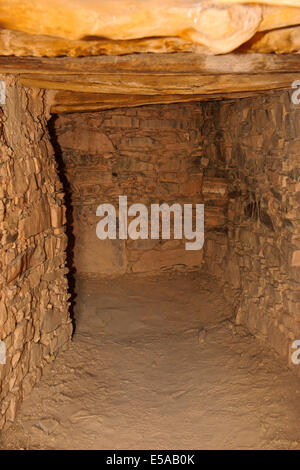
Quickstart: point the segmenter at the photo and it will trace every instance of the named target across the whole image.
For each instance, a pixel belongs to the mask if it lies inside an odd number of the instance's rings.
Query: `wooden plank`
[[[64,91],[58,91],[52,95],[50,102],[52,103],[50,109],[52,114],[80,112],[93,112],[108,109],[134,107],[155,104],[162,104],[197,101],[217,100],[235,98],[244,98],[248,96],[257,96],[261,92],[238,93],[234,93],[210,95],[140,95],[112,94],[85,93]]]
[[[0,57],[0,73],[21,73],[45,75],[49,74],[84,75],[106,73],[157,73],[214,74],[212,75],[233,74],[273,73],[277,72],[284,73],[300,73],[300,55],[294,54],[277,55],[267,54],[232,54],[213,56],[191,53],[176,53],[172,54],[131,54],[123,56],[105,56],[74,58],[70,57],[56,58],[40,58]]]
[[[76,75],[39,75],[21,74],[19,78],[20,83],[24,86],[48,89],[95,93],[151,95],[174,94],[181,94],[185,95],[227,93],[247,91],[267,90],[285,88],[290,88],[293,81],[297,78],[297,74],[293,73],[254,74],[250,75],[246,74],[203,75],[199,74],[151,74],[133,73],[129,74],[103,73],[102,74]]]

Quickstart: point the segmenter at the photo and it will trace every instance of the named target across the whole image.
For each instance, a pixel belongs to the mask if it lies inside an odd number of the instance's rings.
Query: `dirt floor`
[[[113,281],[77,281],[76,315],[77,327],[71,347],[46,368],[43,378],[22,406],[14,425],[2,434],[0,448],[51,449],[268,449],[300,448],[300,379],[294,376],[272,352],[267,350],[243,328],[234,325],[231,319],[233,312],[222,296],[214,280],[205,274],[191,274],[144,280],[138,277],[127,277]]]

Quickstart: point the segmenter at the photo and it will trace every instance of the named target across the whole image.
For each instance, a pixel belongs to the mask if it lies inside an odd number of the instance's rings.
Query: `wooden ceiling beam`
[[[22,85],[50,90],[52,113],[68,112],[95,111],[104,109],[176,102],[198,101],[220,99],[232,96],[238,97],[270,90],[290,88],[295,80],[300,79],[300,55],[292,54],[281,55],[247,54],[231,54],[219,56],[210,56],[191,53],[177,53],[173,54],[136,54],[124,56],[103,56],[83,58],[32,58],[0,57],[0,74],[16,74]]]
[[[106,73],[118,74],[123,73],[170,73],[201,74],[205,75],[240,74],[281,73],[300,73],[300,54],[285,54],[281,55],[256,53],[248,54],[241,54],[235,53],[214,56],[185,52],[187,53],[159,54],[144,53],[119,56],[101,56],[76,58],[68,57],[55,58],[11,57],[0,56],[0,73],[29,74],[45,75],[49,74],[72,75],[84,75]]]
[[[140,73],[120,74],[114,73],[104,74],[62,75],[57,74],[41,75],[20,74],[19,79],[21,85],[29,87],[57,90],[77,91],[78,92],[141,95],[167,95],[174,94],[185,95],[227,93],[249,91],[268,90],[284,88],[289,88],[297,77],[295,73],[249,74],[235,74],[213,75],[189,74],[182,73],[174,74],[167,73],[153,74],[149,73],[145,74]]]
[[[140,106],[158,104],[183,103],[186,102],[214,100],[241,98],[257,96],[260,92],[218,94],[212,95],[143,95],[109,94],[86,93],[63,91],[53,92],[50,99],[51,105],[50,109],[52,114],[72,113],[81,112],[95,112],[109,109],[135,107]]]

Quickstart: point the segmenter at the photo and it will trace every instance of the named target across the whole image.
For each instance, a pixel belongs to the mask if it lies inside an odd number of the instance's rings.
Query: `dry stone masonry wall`
[[[207,268],[222,281],[228,296],[234,299],[232,292],[236,292],[235,303],[237,311],[237,321],[247,326],[251,332],[265,341],[284,357],[290,357],[290,348],[293,341],[300,338],[300,149],[300,107],[292,104],[290,91],[277,91],[253,98],[248,98],[203,104],[204,119],[203,136],[203,155],[210,160],[205,174],[215,176],[226,177],[229,182],[228,237],[215,235],[207,242],[206,249]]]
[[[58,352],[68,344],[72,329],[68,312],[68,299],[65,260],[65,250],[67,242],[64,225],[64,208],[62,188],[56,169],[55,159],[47,130],[47,122],[48,114],[43,91],[20,88],[11,76],[0,77],[6,82],[6,104],[0,108],[0,340],[6,345],[6,364],[0,365],[0,428],[14,419],[17,407],[24,396],[28,394],[41,375],[43,366],[54,359]]]
[[[0,338],[5,343],[7,352],[6,364],[0,364],[0,428],[14,418],[18,404],[39,379],[44,365],[54,359],[58,352],[68,344],[73,329],[69,315],[66,257],[67,240],[64,190],[67,194],[69,243],[71,239],[77,274],[87,276],[115,276],[129,272],[150,273],[179,267],[185,269],[205,268],[223,284],[225,294],[235,307],[238,321],[288,359],[293,340],[300,339],[300,207],[300,107],[293,105],[289,91],[278,91],[255,97],[214,102],[165,105],[113,110],[96,113],[62,115],[51,120],[51,143],[47,125],[49,117],[44,91],[20,88],[12,77],[6,76],[7,93],[6,102],[0,109]],[[96,236],[96,207],[103,203],[118,204],[119,195],[127,195],[129,204],[141,202],[149,208],[152,203],[205,203],[205,248],[200,251],[185,251],[184,240],[114,240],[100,241]]]
[[[208,177],[203,178],[203,170],[207,163],[202,151],[202,131],[203,115],[202,106],[197,103],[188,103],[113,110],[96,113],[60,115],[55,123],[56,137],[64,168],[64,176],[69,188],[72,207],[72,221],[75,240],[74,249],[75,267],[78,275],[117,275],[127,272],[137,272],[150,273],[165,269],[174,268],[192,269],[201,265],[203,261],[203,251],[185,251],[185,240],[110,240],[100,241],[96,236],[96,226],[99,219],[96,215],[96,209],[99,204],[108,203],[118,206],[118,197],[125,194],[128,198],[128,204],[142,203],[147,206],[149,213],[151,204],[195,203],[205,203],[205,216],[206,230],[210,231],[225,225],[228,199],[226,179],[222,178]]]
[[[165,105],[107,111],[99,113],[66,115],[58,117],[55,127],[73,205],[75,244],[75,265],[79,274],[98,275],[116,275],[126,272],[150,272],[180,266],[186,268],[204,267],[223,284],[225,296],[235,307],[238,320],[283,356],[290,359],[290,348],[294,340],[300,338],[300,296],[299,292],[300,260],[299,178],[300,168],[300,108],[292,103],[290,92],[283,90],[248,98],[200,103]],[[155,202],[205,202],[205,248],[200,252],[187,252],[179,241],[119,241],[101,242],[96,238],[95,229],[98,220],[95,214],[97,205],[104,202],[117,203],[117,196],[128,195],[129,203],[142,202],[148,205]]]

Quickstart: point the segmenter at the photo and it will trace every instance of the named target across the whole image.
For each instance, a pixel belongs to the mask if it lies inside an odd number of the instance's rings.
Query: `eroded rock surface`
[[[9,32],[0,38],[0,55],[14,55],[57,56],[62,54],[74,56],[80,55],[95,55],[105,53],[119,54],[117,50],[106,45],[103,52],[101,39],[105,38],[114,41],[125,41],[146,38],[159,38],[156,47],[150,40],[148,52],[161,52],[164,47],[159,45],[159,40],[164,44],[164,37],[179,38],[201,47],[200,52],[216,54],[228,53],[248,41],[258,32],[300,24],[300,13],[299,2],[295,0],[272,0],[255,2],[215,0],[166,0],[162,2],[158,0],[66,0],[62,2],[58,0],[2,0],[0,7],[0,25],[4,30],[8,29],[25,33],[25,37],[16,36],[17,43],[13,47],[9,40]],[[123,51],[133,46],[127,42],[119,46]],[[73,43],[84,40],[84,44]],[[29,39],[26,34],[33,35]],[[94,44],[89,43],[92,39]]]

